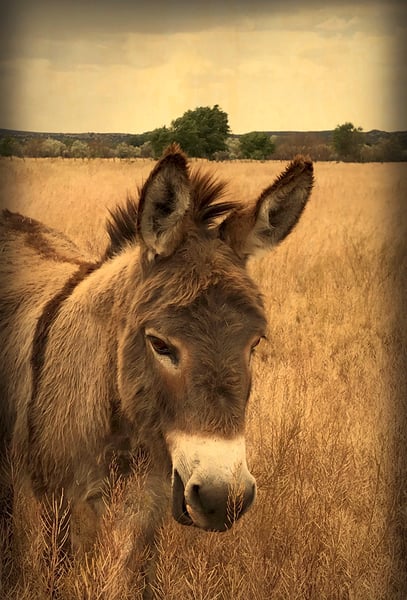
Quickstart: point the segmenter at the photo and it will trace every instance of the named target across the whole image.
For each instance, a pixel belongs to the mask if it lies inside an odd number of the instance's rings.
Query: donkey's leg
[[[116,571],[120,571],[120,578],[125,584],[129,590],[142,592],[144,600],[153,599],[153,592],[157,554],[156,542],[164,517],[167,505],[167,490],[162,476],[158,477],[148,474],[141,476],[135,474],[125,480],[119,481],[112,494],[111,501],[104,518],[100,538],[100,551],[110,554]]]
[[[70,541],[73,554],[80,559],[87,553],[93,551],[95,543],[99,534],[102,520],[105,509],[105,505],[101,494],[84,500],[77,500],[72,503],[71,512],[70,535]]]
[[[143,574],[145,585],[143,596],[143,600],[151,600],[154,596],[154,589],[156,577],[156,571],[158,556],[158,549],[157,545],[162,527],[168,507],[170,488],[169,484],[161,473],[159,476],[152,474],[147,478],[142,497],[143,505],[143,509],[137,515],[140,534],[140,543],[144,545],[145,559],[143,565]]]

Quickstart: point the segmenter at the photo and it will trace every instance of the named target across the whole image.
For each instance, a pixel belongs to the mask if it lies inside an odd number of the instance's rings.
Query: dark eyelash
[[[259,337],[254,343],[251,347],[251,351],[252,353],[255,352],[256,348],[262,340],[263,340],[267,339],[265,335],[261,335],[263,336],[259,336]]]
[[[255,349],[259,344],[262,338],[263,337],[259,337],[254,343],[251,347],[251,351],[254,351]]]

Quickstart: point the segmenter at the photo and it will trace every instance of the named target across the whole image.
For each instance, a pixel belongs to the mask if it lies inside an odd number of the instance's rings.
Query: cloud
[[[69,40],[29,36],[24,37],[20,41],[18,49],[10,59],[46,59],[52,69],[59,70],[74,70],[85,66],[104,67],[112,65],[129,65],[141,70],[166,61],[166,56],[163,52],[163,41],[161,36],[129,33],[130,34],[102,34],[95,37],[78,36]]]
[[[278,31],[271,36],[267,31],[237,32],[219,28],[205,33],[178,33],[166,38],[155,35],[125,35],[118,45],[106,50],[110,58],[101,65],[89,53],[82,54],[82,61],[56,69],[57,62],[41,58],[22,59],[15,63],[14,85],[19,91],[15,104],[18,128],[49,130],[145,131],[166,124],[189,108],[219,103],[229,115],[232,131],[241,132],[258,129],[322,129],[335,127],[338,122],[351,119],[366,128],[390,126],[389,116],[377,113],[384,101],[388,103],[390,86],[387,53],[388,40],[384,37],[360,34],[348,39],[334,39],[322,37],[315,31]],[[139,58],[138,50],[143,46],[147,59]],[[83,50],[79,43],[77,50],[79,56]],[[28,128],[29,119],[35,124]],[[59,53],[65,54],[62,45]],[[121,62],[115,60],[120,54]]]
[[[345,15],[357,16],[359,12],[370,21],[374,20],[382,24],[398,22],[403,13],[405,18],[405,4],[400,0],[387,1],[383,0],[336,1],[327,5],[326,0],[309,0],[305,3],[298,0],[278,0],[271,3],[267,0],[234,0],[195,2],[188,0],[155,0],[154,4],[142,0],[35,0],[14,0],[4,13],[5,24],[2,32],[7,36],[9,32],[25,35],[29,31],[34,35],[55,39],[76,37],[84,34],[92,36],[109,33],[153,33],[166,34],[203,31],[217,27],[251,27],[254,23],[257,28],[261,28],[265,17],[269,28],[271,16],[278,27],[279,19],[291,20],[292,25],[295,29],[304,25],[308,28],[313,26],[315,15],[323,14],[326,26],[332,27],[341,26]]]
[[[332,16],[322,22],[321,22],[316,25],[316,29],[323,31],[336,32],[336,33],[344,31],[354,30],[360,27],[361,23],[361,19],[357,17],[346,18],[342,17]]]
[[[256,129],[322,129],[335,127],[338,122],[351,120],[365,128],[401,128],[395,110],[389,110],[395,96],[405,97],[406,70],[399,48],[404,38],[401,19],[397,26],[389,27],[388,15],[400,9],[399,4],[335,3],[334,7],[315,1],[312,10],[294,2],[272,4],[264,2],[186,3],[180,1],[149,4],[135,1],[99,2],[48,2],[44,0],[24,5],[23,0],[16,0],[19,10],[19,28],[1,63],[5,89],[12,91],[13,101],[3,112],[3,126],[24,129],[55,131],[118,131],[141,132],[169,123],[190,107],[219,104],[228,113],[232,130],[239,133]]]

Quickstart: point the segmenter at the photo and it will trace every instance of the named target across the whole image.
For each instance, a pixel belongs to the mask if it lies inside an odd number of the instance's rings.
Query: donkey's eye
[[[161,356],[166,356],[170,358],[174,363],[178,362],[178,357],[177,352],[175,348],[169,345],[161,339],[157,337],[152,335],[148,335],[147,337],[154,351]]]
[[[257,338],[251,346],[251,352],[254,352],[255,349],[259,344],[262,338],[260,337],[258,338]]]

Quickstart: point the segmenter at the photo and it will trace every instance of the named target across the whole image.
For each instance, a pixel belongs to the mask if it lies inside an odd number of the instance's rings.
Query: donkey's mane
[[[204,173],[198,169],[193,172],[190,177],[191,195],[191,202],[190,213],[194,222],[209,229],[215,225],[218,220],[227,216],[232,210],[236,209],[236,202],[228,201],[219,201],[225,196],[227,183],[208,173]],[[107,259],[118,253],[129,244],[137,243],[138,237],[138,201],[129,194],[125,204],[116,206],[113,210],[109,210],[109,215],[106,225],[109,241],[104,257]],[[139,197],[141,190],[139,187],[138,193]]]
[[[138,204],[133,197],[128,196],[125,206],[118,205],[113,210],[109,210],[109,217],[106,224],[106,228],[109,238],[108,246],[105,252],[105,259],[110,258],[121,251],[127,244],[135,242],[137,238]]]

